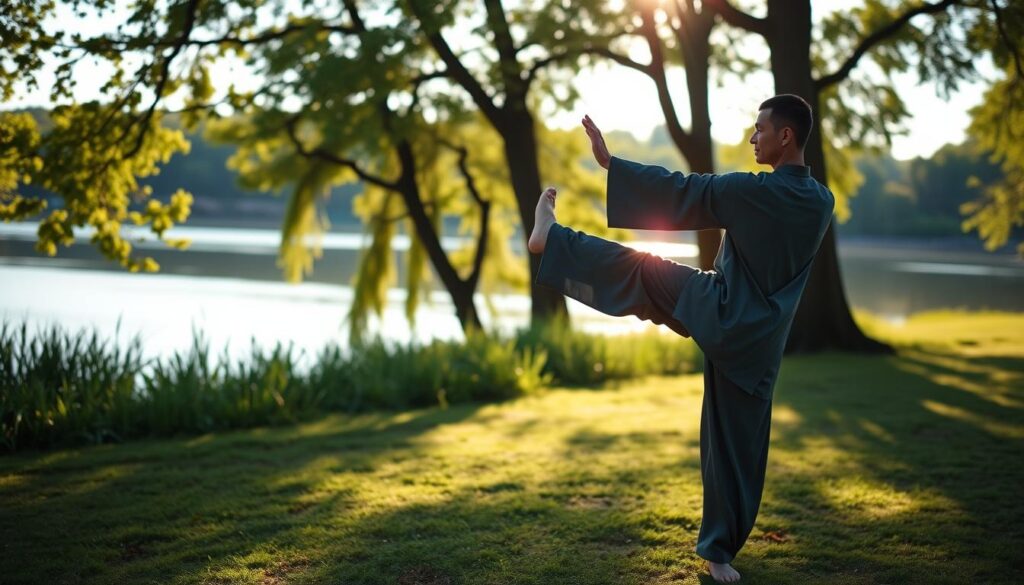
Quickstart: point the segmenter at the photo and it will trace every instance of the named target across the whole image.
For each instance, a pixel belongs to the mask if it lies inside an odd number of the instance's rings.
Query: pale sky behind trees
[[[604,131],[625,130],[646,141],[654,128],[665,123],[653,82],[641,73],[611,63],[602,63],[579,71],[573,82],[581,97],[571,111],[558,110],[548,103],[541,109],[540,116],[548,125],[558,128],[577,128],[584,113],[589,114]],[[896,87],[913,116],[904,123],[908,133],[893,138],[892,156],[900,161],[918,156],[928,157],[945,144],[962,142],[970,120],[968,110],[980,102],[987,83],[964,84],[947,100],[937,95],[934,84],[919,84],[914,74],[907,74],[895,78]],[[735,144],[748,138],[746,134],[756,117],[757,105],[773,93],[772,76],[765,65],[765,71],[750,76],[742,82],[735,79],[727,80],[724,87],[711,86],[712,136],[719,143]],[[109,68],[82,62],[76,71],[80,82],[75,91],[76,99],[83,100],[95,99],[100,85],[107,79]],[[20,92],[2,108],[53,107],[48,95],[54,76],[51,68],[40,76],[38,90]],[[79,18],[63,5],[58,7],[57,23],[77,22],[76,30],[88,34],[98,34],[110,30],[94,17]],[[255,85],[257,80],[241,66],[224,63],[211,77],[224,83],[231,80],[241,89]],[[684,70],[672,67],[669,77],[676,109],[685,125],[688,119]],[[812,0],[815,21],[832,11],[859,4],[858,0]],[[768,59],[767,47],[761,40],[749,35],[750,41],[746,54],[752,56],[763,50],[765,64]],[[647,62],[650,57],[645,45],[638,41],[630,54],[636,61]],[[977,65],[987,78],[994,77],[994,70],[987,56]],[[856,75],[870,74],[870,65],[865,58],[857,69]],[[173,99],[168,101],[168,107],[177,107]]]
[[[658,104],[656,90],[652,81],[639,72],[616,66],[603,66],[595,71],[583,71],[577,77],[577,87],[582,97],[571,112],[559,112],[545,118],[550,125],[561,128],[577,127],[584,113],[588,113],[603,130],[626,130],[645,141],[656,126],[664,124],[664,117]],[[908,134],[893,137],[892,156],[900,160],[930,156],[945,144],[963,142],[970,119],[968,110],[980,102],[985,88],[983,83],[966,84],[947,101],[937,96],[933,84],[919,85],[911,74],[897,80],[897,89],[913,116],[904,123]],[[720,143],[733,144],[748,139],[747,131],[753,124],[759,104],[774,93],[770,72],[750,77],[745,84],[732,84],[723,88],[712,87],[710,100],[713,138]],[[674,70],[669,75],[675,105],[683,120],[687,120],[685,78],[682,71]]]

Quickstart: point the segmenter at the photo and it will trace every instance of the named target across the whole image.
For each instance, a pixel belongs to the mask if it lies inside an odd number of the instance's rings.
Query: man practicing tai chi
[[[698,270],[556,224],[554,212],[556,193],[552,187],[543,192],[536,209],[536,224],[527,244],[531,253],[543,254],[536,281],[609,315],[632,315],[666,326],[686,337],[692,336],[704,353],[704,393],[700,431],[700,449],[703,492],[703,518],[696,546],[697,554],[707,560],[711,576],[718,582],[737,582],[741,575],[729,564],[744,544],[753,526],[761,500],[769,443],[772,394],[790,327],[814,258],[833,213],[834,199],[830,191],[811,177],[802,152],[812,126],[812,109],[801,97],[786,94],[773,97],[761,104],[752,137],[756,162],[773,167],[771,173],[684,174],[611,157],[598,127],[588,116],[582,121],[598,163],[607,170],[607,214],[609,227],[664,230],[725,229],[725,236],[711,271]]]

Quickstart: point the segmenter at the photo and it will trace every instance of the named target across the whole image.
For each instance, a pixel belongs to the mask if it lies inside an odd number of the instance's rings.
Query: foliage
[[[158,173],[158,164],[167,162],[175,152],[187,152],[188,145],[180,132],[159,127],[159,115],[153,115],[151,131],[141,140],[138,154],[125,156],[125,145],[108,139],[97,144],[91,137],[113,122],[129,123],[121,117],[94,104],[78,106],[61,106],[51,112],[53,129],[40,137],[33,118],[28,113],[0,113],[0,134],[12,141],[5,151],[0,172],[0,217],[6,221],[19,221],[43,212],[48,205],[42,198],[20,195],[17,188],[18,184],[34,184],[64,197],[64,207],[52,210],[39,224],[37,250],[52,256],[57,254],[57,245],[69,246],[74,242],[76,229],[87,225],[92,231],[91,241],[104,255],[132,271],[156,271],[158,266],[152,258],[132,256],[132,244],[121,234],[121,225],[127,221],[138,226],[148,225],[151,232],[172,247],[186,248],[188,241],[164,238],[164,232],[189,216],[193,196],[182,190],[175,191],[167,204],[151,198],[141,211],[128,210],[133,199],[149,198],[152,188],[140,186],[138,179]]]
[[[975,64],[978,55],[991,55],[999,67],[1011,72],[1011,62],[1023,60],[1019,45],[1024,17],[1024,1],[971,0],[954,3],[949,9],[932,14],[929,18],[911,19],[883,42],[874,45],[864,57],[872,62],[866,73],[855,71],[845,81],[826,87],[821,97],[826,154],[830,172],[845,175],[855,168],[849,155],[865,148],[876,151],[891,145],[893,135],[904,131],[900,123],[910,113],[893,84],[893,75],[914,75],[922,82],[934,82],[940,95],[949,95],[960,83],[983,80]],[[975,138],[979,153],[992,153],[997,162],[1004,163],[1004,182],[991,183],[982,202],[964,204],[963,213],[974,215],[963,223],[964,230],[978,229],[990,250],[1006,242],[1012,225],[1024,222],[1024,206],[1016,205],[1017,182],[1012,173],[1023,165],[998,148],[997,127],[1015,127],[1010,117],[1021,100],[1006,94],[1008,83],[996,81],[976,111],[970,133]],[[914,5],[905,1],[869,0],[851,10],[831,12],[816,32],[818,42],[811,44],[816,49],[814,65],[819,79],[841,65],[859,41],[892,22]],[[848,177],[840,181],[840,191],[852,195],[860,178]],[[967,186],[973,192],[984,179],[975,179]],[[1007,144],[1020,140],[1007,137]]]
[[[122,219],[150,223],[157,237],[188,215],[188,194],[175,194],[168,208],[147,205],[144,213],[124,215],[123,194],[144,201],[153,193],[137,181],[151,175],[174,153],[188,148],[181,136],[163,125],[163,113],[175,104],[186,131],[226,117],[224,125],[210,124],[210,134],[240,147],[232,162],[249,188],[292,191],[283,227],[280,265],[287,279],[297,281],[310,272],[318,255],[316,238],[326,225],[313,207],[332,188],[361,179],[373,188],[402,192],[412,246],[409,289],[420,290],[428,257],[458,306],[466,297],[434,242],[436,237],[418,217],[422,206],[438,226],[466,207],[447,197],[463,179],[442,151],[449,147],[478,154],[468,143],[451,140],[467,122],[487,124],[507,183],[520,184],[511,200],[515,213],[495,209],[495,234],[480,235],[490,251],[484,280],[500,277],[524,284],[525,255],[509,253],[506,243],[541,191],[511,180],[509,151],[531,160],[516,172],[534,175],[540,162],[535,148],[505,149],[510,128],[537,138],[530,113],[550,99],[559,107],[573,102],[574,92],[564,73],[575,68],[580,48],[621,16],[598,0],[566,4],[558,0],[488,5],[485,19],[471,2],[345,2],[327,7],[316,3],[178,0],[163,4],[145,2],[125,7],[103,0],[68,2],[36,2],[3,12],[13,35],[0,54],[4,69],[2,87],[8,96],[21,84],[33,88],[48,61],[57,69],[51,99],[66,104],[67,127],[44,134],[37,153],[29,148],[36,138],[11,121],[18,146],[11,173],[40,180],[21,171],[43,162],[43,169],[70,182],[43,185],[64,199],[68,212],[55,210],[40,231],[40,246],[51,253],[71,242],[72,228],[89,220],[105,253],[132,269],[157,270],[155,262],[131,260],[129,243],[120,236]],[[86,103],[76,102],[74,88],[82,80],[75,66],[86,59],[109,67],[109,77],[101,78],[100,99]],[[40,211],[42,202],[2,187],[4,217],[22,219]],[[253,74],[254,88],[218,83],[228,67]],[[104,21],[105,29],[76,34],[67,15]],[[84,147],[62,161],[47,141],[66,145],[72,139]],[[361,290],[379,290],[388,270],[360,275],[369,281]],[[364,314],[375,305],[362,295],[353,311]],[[385,239],[399,231],[371,226],[373,235]],[[479,268],[475,266],[462,285],[476,287]],[[456,29],[461,39],[450,47],[442,37]],[[502,199],[498,192],[483,191],[486,201]],[[407,311],[412,316],[419,295],[412,294]],[[560,169],[548,164],[549,182]],[[386,200],[368,193],[366,199],[381,203]],[[363,266],[384,266],[377,260]]]
[[[126,81],[128,63],[117,41],[102,43],[63,31],[52,32],[51,20],[85,15],[90,9],[100,16],[113,10],[112,3],[101,1],[86,5],[76,3],[72,6],[50,2],[18,3],[17,8],[4,9],[5,42],[0,50],[0,87],[8,99],[18,87],[37,88],[40,70],[47,64],[47,56],[55,59],[56,71],[50,99],[59,104],[50,113],[52,124],[43,134],[27,114],[0,113],[0,136],[5,138],[0,170],[0,219],[19,221],[43,213],[47,206],[42,198],[20,193],[20,186],[33,184],[60,195],[64,206],[49,211],[40,223],[37,250],[55,256],[58,245],[67,246],[74,242],[76,230],[85,228],[92,233],[90,240],[105,256],[132,271],[156,271],[159,267],[152,258],[133,255],[133,246],[122,233],[122,225],[148,226],[148,231],[170,246],[183,249],[189,242],[165,238],[163,233],[189,216],[192,196],[178,189],[164,202],[151,198],[153,190],[139,184],[140,179],[154,175],[176,153],[187,152],[188,144],[181,132],[162,125],[162,114],[153,107],[142,106],[142,93],[135,91],[140,85],[149,87],[159,99],[175,91],[182,83],[168,80],[167,67],[173,56],[160,56],[137,70],[134,83]],[[179,18],[182,6],[171,6],[165,14],[146,3],[136,6],[127,29],[139,31],[138,42],[153,44],[162,33],[172,38],[192,26],[188,20]],[[111,63],[114,72],[99,89],[107,101],[97,100],[80,103],[73,99],[75,65],[87,57]],[[191,83],[196,96],[203,97],[202,82]],[[140,210],[129,210],[130,203],[147,201]],[[161,33],[155,23],[166,17]]]
[[[306,356],[280,344],[264,350],[252,340],[249,356],[232,363],[225,352],[217,359],[200,332],[195,332],[191,348],[164,358],[142,360],[141,341],[135,337],[124,346],[100,340],[96,333],[66,332],[57,325],[33,335],[26,325],[12,326],[5,323],[0,330],[0,443],[3,450],[125,440],[136,437],[190,433],[291,422],[324,412],[396,409],[508,399],[536,392],[552,383],[579,385],[640,376],[682,373],[699,369],[699,354],[694,344],[658,332],[610,338],[572,332],[567,326],[523,332],[506,339],[471,331],[464,341],[434,341],[425,345],[398,345],[370,339],[346,352],[334,344],[323,348],[308,367],[300,366]]]
[[[608,381],[632,378],[644,374],[675,375],[702,370],[702,355],[694,342],[680,340],[674,333],[670,335],[654,329],[641,333],[612,337],[597,336],[574,330],[565,322],[555,319],[548,323],[520,331],[516,340],[518,347],[542,349],[547,355],[545,370],[556,383],[573,386],[601,384]]]
[[[822,117],[828,121],[836,148],[877,148],[890,146],[893,135],[903,131],[900,122],[910,114],[899,92],[895,89],[893,75],[912,74],[922,82],[935,82],[943,95],[947,95],[962,82],[980,80],[972,55],[980,49],[974,37],[987,25],[988,14],[984,7],[973,6],[979,2],[957,2],[947,10],[932,13],[926,18],[913,18],[874,44],[863,57],[868,63],[857,65],[842,82],[829,84],[830,89],[822,98]],[[895,22],[918,3],[901,0],[868,0],[849,10],[832,11],[813,32],[816,42],[812,42],[815,77],[820,80],[842,68],[865,39]]]
[[[181,188],[194,196],[188,220],[192,224],[199,220],[207,224],[218,221],[231,226],[282,224],[288,200],[280,189],[262,191],[256,188],[246,188],[239,184],[239,175],[228,168],[227,162],[237,148],[233,146],[215,143],[205,138],[207,124],[201,124],[191,131],[182,127],[180,114],[167,114],[163,119],[165,125],[172,130],[181,130],[190,147],[187,153],[179,153],[160,167],[160,174],[139,178],[139,186],[149,187],[153,193],[172,193]],[[349,183],[332,190],[329,198],[320,199],[317,203],[324,213],[330,216],[331,224],[349,229],[360,224],[351,209],[352,197],[359,188],[357,183]],[[48,207],[64,205],[59,195],[33,184],[23,184],[16,190],[26,198],[45,202]],[[9,112],[31,114],[42,135],[53,125],[48,111],[39,107]],[[129,208],[143,209],[145,202],[132,200]],[[10,163],[0,163],[0,168],[10,168]]]
[[[893,136],[905,132],[901,122],[912,114],[894,84],[894,75],[914,73],[923,82],[935,80],[947,95],[961,81],[978,79],[969,55],[971,48],[964,43],[961,32],[973,26],[973,12],[953,10],[908,21],[883,42],[875,44],[864,57],[869,63],[858,67],[839,83],[830,84],[821,91],[820,99],[823,146],[828,167],[830,187],[837,196],[836,216],[842,223],[850,218],[850,200],[864,181],[853,158],[864,152],[879,153],[891,147]],[[858,44],[875,32],[895,21],[915,4],[902,0],[868,0],[858,7],[831,12],[813,32],[818,42],[812,42],[812,63],[818,80],[837,70],[854,54]]]
[[[981,196],[982,187],[968,185],[970,177],[981,177],[982,183],[996,183],[1003,180],[1003,173],[972,141],[963,144],[942,146],[931,158],[918,158],[908,161],[895,161],[890,155],[865,153],[855,158],[860,173],[864,176],[864,182],[851,202],[851,218],[840,227],[840,233],[930,236],[955,236],[961,233],[959,208],[964,203]]]
[[[987,249],[994,250],[1006,243],[1015,227],[1024,227],[1024,75],[1018,72],[997,83],[986,93],[982,103],[972,111],[973,118],[970,130],[978,138],[980,146],[992,152],[992,161],[1001,165],[1006,180],[998,182],[987,182],[978,177],[972,177],[972,186],[983,188],[983,195],[974,201],[965,203],[961,208],[962,213],[968,216],[962,224],[964,231],[977,230]],[[1024,242],[1017,247],[1018,254],[1024,257]]]
[[[37,151],[39,144],[39,137],[34,120],[30,114],[22,113],[0,117],[0,164],[0,219],[7,221],[18,220],[39,214],[47,204],[39,198],[25,198],[17,193],[18,183],[31,183],[31,173],[42,169],[43,163],[41,156],[25,154]]]

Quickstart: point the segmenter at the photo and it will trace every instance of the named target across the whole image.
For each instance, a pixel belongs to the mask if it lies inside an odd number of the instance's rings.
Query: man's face
[[[770,119],[771,108],[760,110],[757,118],[754,131],[749,141],[754,147],[755,159],[758,164],[772,165],[781,158],[783,147],[783,134],[775,128]]]

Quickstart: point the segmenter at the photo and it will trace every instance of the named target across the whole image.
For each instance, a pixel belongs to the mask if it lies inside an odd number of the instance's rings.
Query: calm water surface
[[[193,238],[190,251],[167,250],[157,242],[137,245],[161,263],[161,274],[128,274],[113,266],[84,242],[62,250],[57,258],[41,257],[33,251],[34,225],[0,225],[0,319],[10,322],[27,321],[32,328],[58,322],[69,329],[94,328],[107,337],[123,340],[138,333],[147,356],[163,355],[188,348],[195,329],[206,337],[215,352],[226,350],[233,358],[245,355],[253,341],[263,348],[280,342],[312,355],[331,342],[344,346],[347,335],[347,312],[353,298],[350,283],[365,237],[352,233],[327,234],[323,241],[324,253],[308,281],[297,285],[284,283],[275,261],[280,232],[269,230],[181,227],[170,236]],[[861,240],[840,238],[840,255],[844,281],[851,304],[897,322],[915,312],[941,308],[988,309],[1024,311],[1024,264],[1011,253],[988,254],[968,240],[949,241]],[[404,316],[405,291],[392,289],[382,318],[371,321],[371,331],[389,340],[403,342],[436,338],[458,338],[462,335],[445,292],[436,290],[420,308],[412,328]],[[481,296],[477,301],[486,327],[509,331],[528,324],[529,298],[516,294],[493,295],[494,314]],[[588,330],[614,333],[646,329],[646,325],[633,318],[609,318],[570,300],[570,311],[576,325]],[[696,249],[690,234],[680,234],[675,241],[635,243],[636,247],[686,263],[694,263]],[[409,240],[398,237],[395,247],[399,265]],[[444,245],[451,250],[464,244],[459,238],[445,238]]]

